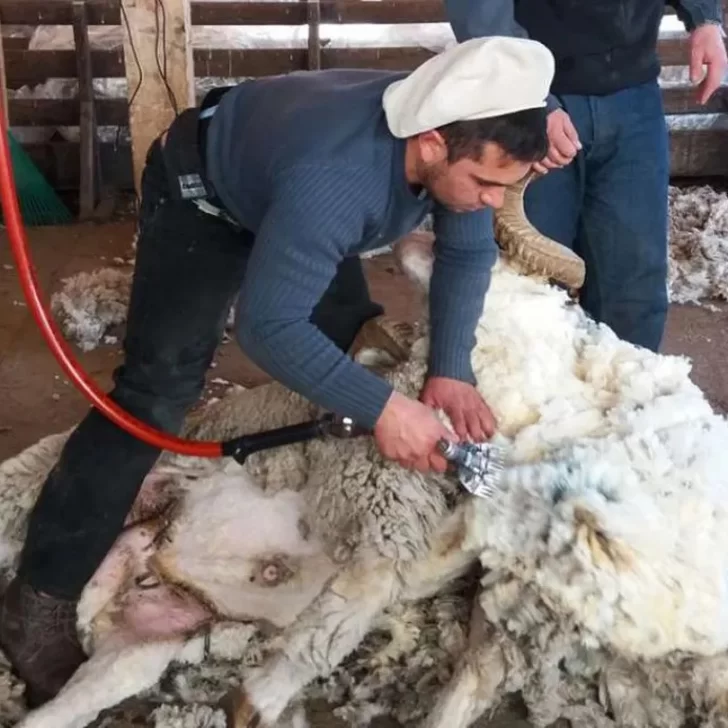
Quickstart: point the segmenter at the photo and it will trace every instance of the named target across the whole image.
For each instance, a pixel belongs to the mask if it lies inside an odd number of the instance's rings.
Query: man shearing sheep
[[[549,47],[557,60],[548,103],[549,152],[535,168],[544,175],[531,182],[525,192],[524,206],[527,218],[540,232],[573,250],[586,261],[586,276],[580,303],[593,318],[610,326],[621,338],[657,352],[662,341],[667,318],[668,230],[669,140],[659,80],[658,35],[666,0],[443,0],[446,13],[458,41],[497,34],[536,39]],[[689,70],[692,83],[699,83],[696,101],[705,104],[721,84],[728,66],[722,24],[722,0],[668,0],[689,33]]]
[[[470,355],[497,251],[486,210],[501,206],[505,188],[521,180],[548,149],[545,102],[555,66],[548,48],[532,40],[495,37],[468,41],[430,59],[413,72],[338,69],[261,78],[209,93],[200,109],[187,109],[150,148],[144,170],[136,261],[124,344],[125,360],[115,373],[114,400],[132,415],[168,433],[179,433],[185,415],[198,399],[231,306],[237,298],[235,331],[242,350],[268,374],[327,410],[346,415],[370,429],[383,455],[411,469],[444,471],[446,464],[436,449],[439,438],[452,438],[433,410],[440,407],[450,416],[458,437],[482,441],[495,431],[492,413],[475,389]],[[75,633],[76,605],[83,589],[110,549],[159,450],[135,439],[93,409],[71,435],[32,512],[18,573],[0,603],[0,645],[27,686],[26,699],[33,708],[54,696],[85,658]],[[347,355],[353,341],[364,325],[376,332],[382,309],[370,300],[358,254],[394,241],[418,226],[432,212],[437,251],[431,283],[431,347],[428,378],[419,401],[406,397]]]

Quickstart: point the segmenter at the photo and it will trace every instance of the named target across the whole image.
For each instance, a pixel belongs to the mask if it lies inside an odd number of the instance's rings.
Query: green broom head
[[[23,222],[27,225],[50,225],[68,223],[73,220],[72,214],[34,164],[21,145],[8,130],[8,139],[19,205]]]

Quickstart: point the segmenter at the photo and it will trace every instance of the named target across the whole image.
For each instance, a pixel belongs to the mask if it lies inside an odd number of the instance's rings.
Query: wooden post
[[[190,12],[189,0],[121,0],[122,24],[124,31],[124,51],[129,103],[129,126],[131,137],[134,178],[137,195],[141,193],[141,177],[148,149],[156,137],[168,127],[178,113],[195,104]]]
[[[73,28],[75,44],[79,87],[80,121],[80,173],[79,196],[79,219],[84,220],[91,218],[100,199],[100,174],[92,72],[91,65],[91,56],[85,0],[73,0]]]
[[[308,70],[319,70],[321,66],[320,20],[321,18],[320,4],[319,0],[306,0],[307,4],[308,34]]]
[[[0,20],[0,105],[0,112],[3,116],[5,127],[9,130],[10,126],[9,119],[9,111],[6,88],[7,89],[5,66],[4,45],[2,35],[2,23]]]

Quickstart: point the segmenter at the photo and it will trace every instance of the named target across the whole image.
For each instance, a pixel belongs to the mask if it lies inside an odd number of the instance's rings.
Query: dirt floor
[[[13,455],[45,435],[62,430],[76,423],[87,409],[86,401],[72,387],[44,343],[23,300],[6,238],[0,233],[0,396],[0,461]],[[58,228],[36,228],[29,232],[38,280],[46,302],[64,278],[82,270],[88,271],[112,264],[114,257],[130,255],[134,223],[125,221],[105,224],[89,224]],[[703,388],[715,406],[728,412],[728,345],[720,334],[728,328],[728,305],[716,304],[713,311],[708,307],[675,306],[671,309],[664,351],[689,356],[693,359],[695,381]],[[410,321],[418,315],[418,304],[414,301],[412,287],[397,271],[389,255],[365,261],[373,295],[393,316]],[[215,378],[250,386],[265,381],[265,376],[246,360],[234,344],[230,343],[220,347],[214,368],[208,374],[207,396],[215,393]],[[102,389],[109,389],[111,371],[122,359],[117,345],[103,345],[87,354],[71,348],[86,370]],[[488,728],[527,726],[519,718],[519,709],[512,707]],[[340,724],[318,711],[313,728],[334,728]],[[106,727],[123,728],[132,723],[116,721]]]

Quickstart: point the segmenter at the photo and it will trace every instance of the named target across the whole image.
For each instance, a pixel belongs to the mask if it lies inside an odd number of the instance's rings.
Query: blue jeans
[[[578,132],[583,148],[571,164],[533,181],[525,192],[526,215],[538,230],[572,249],[586,261],[586,279],[581,294],[581,304],[593,318],[608,325],[623,339],[655,351],[661,344],[667,314],[669,142],[660,89],[656,81],[606,96],[567,95],[558,97]]]

